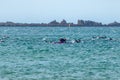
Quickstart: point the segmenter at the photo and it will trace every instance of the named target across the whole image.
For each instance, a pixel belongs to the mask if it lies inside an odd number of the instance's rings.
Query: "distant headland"
[[[61,26],[61,27],[70,26],[74,27],[75,26],[92,26],[90,27],[94,26],[97,27],[101,26],[105,27],[103,26],[118,26],[119,28],[120,24],[120,23],[115,21],[115,22],[110,23],[108,24],[104,24],[100,22],[97,22],[89,20],[79,20],[78,19],[77,24],[70,22],[70,23],[63,19],[61,22],[56,22],[58,21],[54,20],[48,23],[15,23],[10,21],[6,22],[0,22],[0,26],[12,26],[10,27],[19,26],[40,26],[45,27],[43,26],[48,27],[46,26],[50,27],[54,27]]]

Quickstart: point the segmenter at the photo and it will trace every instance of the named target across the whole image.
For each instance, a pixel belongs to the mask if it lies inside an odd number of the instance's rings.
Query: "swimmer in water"
[[[105,36],[94,36],[93,35],[92,40],[101,39],[107,39],[107,37]]]
[[[66,43],[66,39],[65,38],[61,38],[60,37],[59,42],[54,42],[54,44],[61,44]]]
[[[110,41],[114,39],[110,38],[109,38]]]
[[[6,39],[10,37],[6,35],[5,34],[2,38],[2,39]]]
[[[67,41],[67,39],[65,38],[60,38],[58,42],[53,42],[45,40],[44,41],[48,43],[59,44],[69,43],[67,44],[71,43],[80,43],[81,41],[81,39],[75,39],[71,41]]]
[[[108,37],[104,36],[100,36],[99,39],[106,39]]]
[[[62,38],[60,38],[58,43],[66,43],[66,39]]]
[[[82,41],[79,39],[74,41],[77,43],[80,43]]]

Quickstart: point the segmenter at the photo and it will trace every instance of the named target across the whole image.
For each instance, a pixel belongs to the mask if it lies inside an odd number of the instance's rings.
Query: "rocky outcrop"
[[[78,20],[77,24],[71,23],[69,22],[68,24],[67,21],[63,19],[61,22],[56,22],[58,21],[54,20],[49,23],[16,23],[8,21],[9,22],[0,22],[0,26],[12,26],[10,27],[15,26],[64,26],[62,27],[67,26],[88,26],[86,27],[95,26],[95,27],[102,26],[120,26],[120,23],[116,22],[116,21],[112,23],[106,24],[103,25],[102,23],[88,20],[86,21],[82,20]]]
[[[87,20],[89,21],[79,20],[78,21],[77,25],[80,26],[102,26],[102,23],[100,23],[93,21]]]
[[[116,22],[110,23],[109,22],[108,26],[120,26],[120,23],[119,23],[115,21]]]

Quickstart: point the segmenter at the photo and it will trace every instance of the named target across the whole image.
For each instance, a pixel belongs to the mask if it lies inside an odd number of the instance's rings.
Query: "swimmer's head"
[[[60,38],[60,43],[66,43],[66,39],[62,38]]]

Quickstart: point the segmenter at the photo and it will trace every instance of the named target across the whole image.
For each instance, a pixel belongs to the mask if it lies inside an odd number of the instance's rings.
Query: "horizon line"
[[[53,21],[55,21],[60,23],[64,20],[68,23],[70,23],[77,24],[78,22],[78,20],[89,21],[100,23],[104,24],[104,25],[116,22],[116,23],[120,23],[119,21],[115,20],[114,21],[105,23],[100,21],[90,20],[86,20],[80,19],[76,20],[77,22],[75,23],[71,21],[67,21],[66,19],[62,19],[63,20],[59,21],[55,19],[52,20],[52,21],[46,22],[25,22],[17,21],[19,22],[15,21],[9,21],[11,20],[6,21],[0,21],[0,23],[5,23],[9,22],[16,23],[25,23],[32,24],[30,23],[37,24],[39,23],[40,24],[44,23],[47,24]]]

